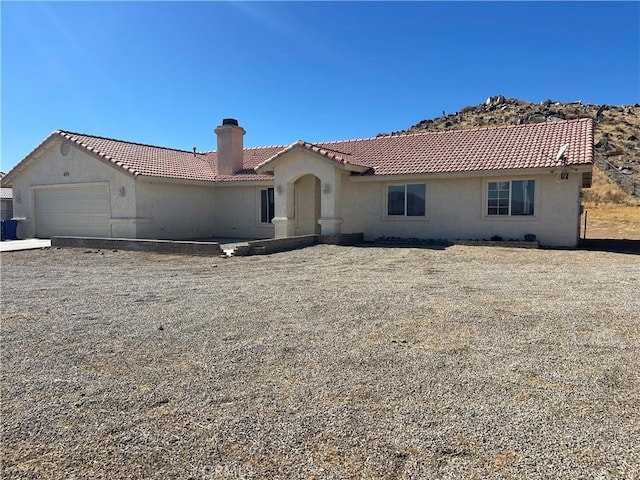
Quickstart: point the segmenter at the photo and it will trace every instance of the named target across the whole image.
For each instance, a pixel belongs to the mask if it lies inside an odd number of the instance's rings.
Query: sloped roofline
[[[431,131],[405,132],[388,134],[380,134],[373,137],[365,137],[356,139],[336,140],[317,142],[316,143],[322,145],[327,145],[376,140],[384,138],[407,137],[447,135],[454,134],[460,132],[474,132],[491,131],[499,129],[519,129],[534,128],[543,125],[550,125],[556,123],[578,123],[588,121],[593,123],[593,119],[586,117],[572,119],[555,121],[556,122],[535,122],[518,124],[498,125],[458,129]]]
[[[135,169],[126,166],[123,162],[113,159],[110,155],[100,151],[85,144],[78,139],[73,137],[75,135],[82,135],[81,133],[58,130],[54,132],[63,138],[72,142],[79,146],[85,151],[109,162],[110,163],[119,167],[126,172],[134,176],[138,176],[142,174]],[[94,138],[108,140],[117,142],[156,148],[161,148],[165,149],[167,148],[127,141],[100,136],[92,135],[85,135]]]
[[[575,165],[593,164],[593,121],[589,117],[542,124],[538,123],[484,127],[460,130],[450,130],[435,132],[417,132],[398,135],[380,135],[368,138],[312,143],[300,140],[288,146],[256,147],[245,148],[243,152],[248,153],[269,149],[277,149],[266,154],[271,156],[254,167],[248,167],[242,175],[220,176],[214,172],[212,178],[191,179],[187,180],[214,182],[247,181],[253,174],[265,176],[273,171],[273,166],[289,153],[297,149],[301,149],[315,155],[341,169],[364,175],[373,174],[373,176],[394,174],[401,175],[415,172],[400,168],[393,172],[381,172],[376,169],[376,159],[362,157],[358,153],[360,144],[384,142],[394,138],[399,139],[406,137],[430,137],[434,138],[451,136],[455,142],[455,135],[498,130],[525,130],[539,128],[543,125],[564,124],[590,124],[577,139],[581,158]],[[125,158],[113,158],[119,156],[116,150],[106,152],[82,142],[90,139],[103,140],[120,144],[138,146],[161,151],[185,155],[194,155],[192,151],[158,146],[93,135],[89,135],[56,129],[19,162],[1,181],[2,186],[10,186],[17,174],[29,165],[40,152],[56,139],[67,140],[90,155],[134,177],[181,179],[180,175],[169,167],[164,175],[157,176],[140,169],[139,165],[128,165]],[[195,154],[199,161],[210,161],[209,155],[217,155],[213,152],[199,152]],[[478,171],[477,164],[476,168],[455,170],[457,172]],[[540,153],[549,156],[554,155],[556,151]],[[450,171],[441,168],[433,173]],[[515,168],[531,168],[527,166],[516,166]],[[492,171],[496,168],[489,168],[485,171]],[[533,166],[551,166],[537,164]],[[513,135],[516,142],[518,135]]]
[[[357,163],[351,154],[328,148],[300,140],[288,146],[281,151],[266,160],[253,169],[258,173],[263,173],[272,172],[276,164],[284,157],[290,153],[297,150],[304,150],[319,156],[324,159],[328,160],[342,169],[359,173],[363,173],[371,169],[369,166]]]
[[[74,136],[82,136],[111,141],[126,144],[152,148],[190,154],[195,153],[191,151],[135,142],[103,136],[85,134],[63,130],[55,130],[50,134],[32,150],[17,164],[6,174],[2,178],[2,185],[10,185],[16,174],[28,166],[34,158],[35,155],[45,148],[50,143],[56,139],[59,138],[72,142],[86,152],[97,158],[115,166],[134,177],[143,176],[143,174],[135,169],[112,157],[108,154],[85,144],[78,138]],[[205,155],[201,152],[197,152],[197,155]]]

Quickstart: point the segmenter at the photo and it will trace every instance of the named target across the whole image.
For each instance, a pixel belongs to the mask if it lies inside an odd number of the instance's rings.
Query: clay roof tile
[[[193,152],[65,131],[55,131],[22,161],[16,169],[51,138],[57,136],[72,142],[96,156],[134,175],[212,182],[270,180],[272,176],[256,173],[255,169],[285,154],[295,148],[303,148],[339,164],[357,166],[366,175],[382,176],[387,175],[450,173],[553,167],[557,166],[556,155],[561,146],[568,143],[569,147],[566,152],[567,165],[587,165],[593,163],[593,122],[589,119],[573,120],[512,126],[388,136],[351,140],[311,143],[300,140],[289,146],[252,147],[244,149],[244,170],[233,175],[220,175],[217,171],[217,152]]]

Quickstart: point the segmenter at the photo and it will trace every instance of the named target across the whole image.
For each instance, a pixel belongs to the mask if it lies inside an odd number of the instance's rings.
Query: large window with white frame
[[[426,186],[423,182],[419,184],[409,184],[387,185],[387,216],[392,217],[424,217],[426,214]]]
[[[260,223],[271,223],[274,217],[274,209],[275,205],[274,198],[274,188],[265,188],[260,191]]]
[[[486,212],[488,216],[533,216],[535,212],[535,180],[512,180],[510,181],[491,181],[487,183],[487,208]]]

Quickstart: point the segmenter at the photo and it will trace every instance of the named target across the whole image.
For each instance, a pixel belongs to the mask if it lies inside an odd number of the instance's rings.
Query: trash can
[[[17,229],[19,220],[11,219],[3,221],[3,226],[2,230],[4,234],[4,240],[14,240],[18,239],[17,234]]]

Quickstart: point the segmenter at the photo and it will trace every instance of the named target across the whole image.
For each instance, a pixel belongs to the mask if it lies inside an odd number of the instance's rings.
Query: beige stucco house
[[[492,238],[520,239],[533,234],[542,245],[575,247],[579,238],[581,189],[590,183],[593,153],[593,123],[588,119],[458,131],[391,136],[313,144],[299,141],[287,146],[243,148],[244,129],[233,119],[226,119],[215,130],[218,150],[211,152],[184,151],[56,130],[4,177],[2,186],[13,187],[14,216],[23,218],[18,231],[22,237],[67,235],[126,238],[188,239],[214,237],[275,238],[308,234],[363,233],[365,241],[386,237],[459,240]]]

